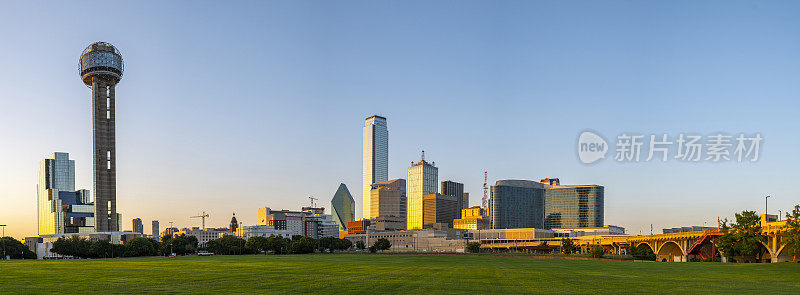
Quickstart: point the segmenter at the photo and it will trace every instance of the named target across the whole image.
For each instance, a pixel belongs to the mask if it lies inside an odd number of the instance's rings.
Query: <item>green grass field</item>
[[[316,254],[312,255],[270,255],[116,259],[98,260],[30,261],[0,261],[0,293],[90,293],[190,292],[195,293],[357,293],[361,294],[496,293],[514,294],[527,293],[728,293],[797,294],[800,290],[800,263],[762,264],[674,263],[546,259],[481,255]]]

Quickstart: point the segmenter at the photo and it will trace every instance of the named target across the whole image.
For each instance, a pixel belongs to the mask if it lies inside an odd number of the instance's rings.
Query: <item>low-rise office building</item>
[[[363,233],[346,235],[345,238],[355,243],[362,241],[368,246],[372,245],[379,239],[383,238],[389,240],[391,247],[388,251],[397,252],[463,252],[466,246],[467,240],[463,239],[463,231],[454,231],[450,232],[431,229],[424,229],[420,230],[384,231],[370,231]]]
[[[174,236],[185,235],[190,236],[194,236],[198,241],[198,246],[203,246],[209,241],[213,240],[218,239],[226,235],[234,235],[235,233],[230,232],[228,228],[211,228],[201,229],[198,227],[193,227],[191,228],[184,228],[174,234]]]
[[[252,237],[268,237],[273,235],[288,238],[292,238],[292,233],[287,230],[280,230],[274,229],[274,227],[262,225],[257,225],[255,226],[244,226],[237,228],[236,236],[241,238],[248,239]]]
[[[319,208],[303,207],[301,211],[279,210],[273,210],[268,207],[258,209],[258,225],[272,226],[277,230],[288,230],[294,235],[308,236],[313,238],[330,237],[338,237],[339,226],[334,220],[332,215],[324,214],[324,208]]]
[[[482,230],[489,229],[489,219],[483,216],[483,210],[480,206],[475,206],[465,209],[461,209],[461,218],[453,220],[453,228],[457,229],[474,230]]]

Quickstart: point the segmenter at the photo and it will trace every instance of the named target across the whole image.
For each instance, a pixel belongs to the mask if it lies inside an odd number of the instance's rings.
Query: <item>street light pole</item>
[[[3,253],[2,260],[4,260],[6,259],[5,246],[5,240],[2,241],[3,247]],[[6,225],[5,224],[1,224],[0,227],[2,227],[2,236],[4,239],[4,230]]]

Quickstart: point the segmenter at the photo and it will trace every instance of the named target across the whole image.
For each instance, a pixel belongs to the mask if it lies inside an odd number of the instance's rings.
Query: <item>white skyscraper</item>
[[[363,178],[362,191],[362,218],[369,218],[371,210],[370,205],[370,192],[372,183],[388,181],[388,131],[385,117],[374,115],[365,119],[365,124],[363,128],[363,157],[362,161],[363,167],[362,174]]]

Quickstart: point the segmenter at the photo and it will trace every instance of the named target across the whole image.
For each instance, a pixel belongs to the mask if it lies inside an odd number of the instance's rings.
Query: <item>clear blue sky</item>
[[[233,211],[244,224],[255,224],[258,207],[295,209],[307,204],[312,194],[327,206],[340,181],[347,185],[361,207],[361,130],[364,118],[375,113],[389,118],[390,178],[405,178],[407,165],[418,158],[421,148],[440,169],[440,180],[464,181],[475,206],[481,194],[482,171],[488,169],[490,180],[559,177],[566,184],[600,184],[606,186],[605,222],[626,227],[630,233],[683,225],[714,225],[717,219],[745,209],[763,211],[764,195],[771,194],[770,208],[786,210],[800,202],[798,149],[800,74],[800,7],[797,2],[715,1],[551,1],[491,1],[226,2],[15,2],[5,3],[0,11],[0,151],[0,224],[9,224],[5,232],[19,238],[36,234],[36,178],[39,160],[55,151],[69,152],[76,161],[78,188],[91,188],[91,92],[78,80],[77,60],[84,47],[95,41],[109,41],[121,49],[127,69],[117,91],[118,207],[130,229],[130,218],[159,219],[163,227],[173,220],[177,226],[199,226],[199,221],[187,218],[204,210],[211,213],[210,226],[226,226]],[[760,132],[764,138],[761,160],[755,164],[617,163],[608,160],[589,167],[578,162],[574,143],[579,132],[589,127],[611,138],[622,132],[655,133]]]

